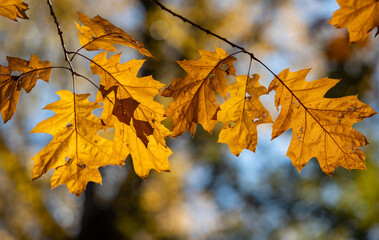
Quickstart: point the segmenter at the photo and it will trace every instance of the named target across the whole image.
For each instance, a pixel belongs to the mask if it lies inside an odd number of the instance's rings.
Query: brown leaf
[[[27,93],[29,93],[35,85],[38,79],[45,80],[43,81],[49,82],[50,75],[51,69],[49,60],[42,62],[39,58],[32,54],[30,61],[28,61],[18,58],[11,57],[7,57],[8,63],[8,67],[2,66],[0,64],[0,103],[2,116],[5,123],[13,116],[17,109],[17,104],[19,99],[20,93],[21,88],[24,88]],[[20,75],[12,75],[12,71],[18,71]]]

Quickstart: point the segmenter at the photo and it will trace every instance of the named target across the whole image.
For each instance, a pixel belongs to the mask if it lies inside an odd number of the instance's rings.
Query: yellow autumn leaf
[[[336,0],[341,8],[333,13],[333,17],[328,22],[333,25],[337,28],[342,28],[346,27],[348,29],[350,38],[350,42],[355,42],[360,41],[366,38],[371,30],[379,26],[379,0]],[[379,31],[375,34],[378,35],[379,32]]]
[[[47,133],[53,135],[52,141],[34,157],[33,180],[38,178],[51,169],[56,169],[51,179],[51,187],[54,188],[62,184],[66,184],[70,192],[79,196],[85,189],[88,182],[91,181],[101,184],[101,176],[98,168],[107,165],[122,165],[126,157],[122,155],[114,150],[114,142],[97,135],[97,132],[103,127],[100,119],[92,114],[93,110],[102,106],[87,100],[89,94],[74,94],[66,90],[62,90],[57,92],[61,99],[48,105],[44,109],[53,110],[56,114],[52,117],[47,119],[39,123],[30,133]]]
[[[115,127],[115,133],[116,151],[130,153],[132,157],[136,173],[142,178],[146,178],[150,170],[155,168],[158,172],[165,171],[169,171],[168,158],[172,151],[166,145],[165,139],[171,135],[171,132],[160,123],[165,119],[163,106],[153,99],[164,85],[154,80],[151,76],[137,77],[138,72],[145,60],[131,60],[123,64],[120,63],[120,54],[115,55],[107,59],[105,53],[101,53],[92,60],[91,67],[92,73],[100,76],[100,89],[97,96],[96,101],[104,103],[104,109],[101,118],[108,127]]]
[[[17,17],[20,18],[24,19],[28,19],[27,15],[26,15],[25,11],[28,10],[28,5],[21,0],[3,0],[1,1],[0,2],[0,15],[15,21],[17,21]]]
[[[160,123],[164,118],[165,111],[162,105],[154,100],[155,96],[160,93],[160,89],[165,85],[153,79],[152,76],[137,77],[138,72],[142,66],[145,60],[139,60],[133,59],[125,63],[121,64],[120,59],[121,54],[117,54],[107,59],[106,56],[106,52],[103,52],[94,57],[91,67],[92,73],[100,76],[100,89],[103,89],[103,97],[113,91],[115,94],[116,99],[121,100],[117,103],[121,104],[122,102],[129,101],[129,103],[119,107],[116,103],[118,110],[105,110],[105,111],[114,115],[114,111],[119,112],[118,114],[132,116],[139,120],[145,121],[152,125],[156,125],[153,123]],[[161,131],[166,131],[166,136],[168,130],[163,130]]]
[[[178,64],[189,74],[182,78],[178,78],[173,80],[170,86],[163,91],[162,95],[168,97],[173,97],[174,101],[169,106],[166,110],[166,115],[172,118],[173,122],[172,128],[174,138],[188,131],[193,135],[196,130],[196,124],[198,123],[202,125],[206,131],[211,132],[214,126],[217,122],[214,118],[219,108],[214,92],[216,91],[226,99],[227,93],[227,83],[225,77],[227,75],[235,75],[235,71],[233,63],[236,59],[232,56],[228,56],[224,50],[217,47],[215,52],[210,52],[203,50],[199,50],[200,55],[200,59],[196,60],[188,60],[178,61]]]
[[[0,64],[0,101],[1,113],[5,124],[14,114],[16,112],[21,88],[24,88],[27,93],[29,93],[35,85],[38,79],[45,80],[43,81],[49,82],[51,70],[50,62],[46,61],[42,62],[39,58],[32,54],[29,62],[19,58],[7,57],[8,63],[8,67],[2,66]],[[12,71],[20,73],[18,75],[12,75]]]
[[[365,155],[359,148],[368,144],[366,137],[351,127],[353,124],[371,116],[377,113],[367,105],[359,101],[357,96],[350,96],[339,98],[324,98],[325,93],[336,84],[340,81],[339,80],[324,78],[309,82],[304,80],[311,69],[302,70],[295,72],[290,72],[289,69],[285,69],[277,76],[283,81],[284,85],[276,78],[270,83],[269,92],[275,89],[275,104],[278,110],[281,105],[280,113],[273,125],[272,139],[277,137],[287,130],[292,129],[292,139],[286,155],[292,160],[293,165],[300,171],[312,157],[316,157],[322,170],[327,174],[332,174],[335,168],[339,166],[349,169],[365,169]]]
[[[228,144],[231,152],[237,156],[241,153],[243,149],[248,149],[254,152],[256,148],[258,139],[257,136],[257,125],[259,124],[273,122],[270,114],[261,103],[259,99],[261,95],[267,94],[267,89],[259,83],[259,74],[254,74],[252,78],[245,75],[236,76],[237,82],[229,86],[227,90],[230,94],[230,98],[220,106],[220,110],[218,113],[218,120],[222,122],[224,126],[219,135],[219,142]]]
[[[135,127],[137,124],[133,121],[139,121],[135,119],[131,119],[132,123],[129,125],[125,124],[115,119],[114,123],[115,131],[115,135],[114,140],[116,144],[116,151],[129,151],[132,157],[133,164],[135,172],[139,176],[145,180],[152,168],[158,172],[164,171],[169,173],[170,169],[168,159],[172,152],[166,145],[167,144],[162,145],[156,140],[155,136],[151,134],[146,136],[148,143],[146,146],[138,135]]]
[[[78,20],[85,25],[81,26],[77,23],[76,24],[78,31],[79,39],[81,44],[86,50],[91,51],[102,49],[109,51],[117,51],[113,44],[119,44],[134,48],[138,50],[142,54],[148,57],[153,57],[149,51],[145,48],[143,44],[137,41],[121,29],[115,26],[107,20],[98,15],[92,19],[82,13],[78,12]]]

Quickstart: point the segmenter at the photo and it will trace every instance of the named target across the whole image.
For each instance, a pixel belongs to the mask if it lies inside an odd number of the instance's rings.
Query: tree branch
[[[260,64],[270,72],[293,96],[305,110],[311,116],[312,116],[325,132],[327,132],[330,136],[330,134],[318,120],[314,115],[304,104],[284,82],[281,78],[280,78],[265,64],[262,61],[255,57],[253,53],[246,50],[243,47],[236,44],[219,35],[214,33],[210,30],[206,29],[190,20],[174,12],[166,7],[161,3],[157,0],[151,0],[163,10],[180,19],[187,23],[191,24],[194,27],[200,30],[221,40],[230,45],[234,48],[238,48],[239,49],[244,53],[249,55],[252,61],[253,60],[254,60]],[[249,66],[249,70],[250,72],[250,68],[251,62]],[[333,138],[332,139],[335,141]]]
[[[72,65],[70,59],[68,58],[67,51],[63,37],[63,31],[62,33],[61,28],[54,11],[53,8],[52,4],[50,0],[47,0],[47,4],[48,4],[50,9],[50,13],[54,20],[54,22],[57,28],[58,34],[60,38],[61,43],[64,53],[66,62],[67,60],[71,69],[72,67]]]

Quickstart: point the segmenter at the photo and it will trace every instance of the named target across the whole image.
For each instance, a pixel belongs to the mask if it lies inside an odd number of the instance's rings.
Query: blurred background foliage
[[[122,168],[109,166],[102,169],[103,185],[89,184],[84,194],[78,198],[68,192],[65,185],[49,191],[51,172],[37,181],[31,182],[32,157],[52,139],[44,134],[29,134],[30,130],[40,121],[54,114],[40,109],[58,98],[54,92],[59,89],[71,89],[70,73],[54,69],[50,83],[38,82],[37,88],[27,95],[22,92],[17,112],[11,121],[0,126],[0,239],[241,239],[379,239],[379,203],[378,116],[374,117],[354,126],[367,136],[371,144],[363,149],[367,156],[367,171],[350,171],[338,167],[332,177],[322,174],[316,160],[312,159],[300,175],[285,155],[289,142],[290,133],[270,142],[271,124],[259,126],[259,142],[256,154],[245,150],[238,159],[232,155],[226,145],[217,143],[217,136],[222,126],[218,125],[211,136],[199,126],[194,137],[186,134],[168,142],[174,153],[170,158],[171,172],[159,174],[152,172],[147,180],[143,181],[135,175],[129,158]],[[335,0],[164,0],[168,7],[251,51],[277,73],[290,66],[291,71],[313,67],[308,80],[327,76],[343,80],[328,93],[327,97],[337,97],[359,93],[359,98],[378,111],[379,53],[378,43],[372,33],[366,41],[349,46],[346,29],[336,30],[326,23],[338,6]],[[80,47],[75,28],[76,12],[80,11],[92,17],[99,14],[144,43],[156,58],[147,60],[139,75],[152,74],[154,78],[164,83],[170,83],[173,78],[186,75],[174,61],[185,59],[195,59],[199,57],[196,49],[214,50],[217,46],[233,54],[231,47],[160,10],[150,0],[53,0],[53,4],[62,27],[68,50],[75,50]],[[2,18],[0,22],[0,47],[2,51],[1,64],[6,65],[6,55],[28,59],[32,53],[56,66],[65,65],[59,40],[45,1],[24,1],[29,4],[28,21],[22,20],[18,23]],[[88,62],[76,58],[75,62],[76,70],[97,82],[97,77],[91,75]],[[252,71],[261,75],[261,83],[267,87],[273,77],[257,64],[253,62]],[[239,54],[236,66],[238,74],[246,74],[249,58]],[[260,98],[274,116],[278,115],[273,104],[274,93]],[[77,81],[78,93],[95,93],[96,89],[88,83]],[[123,52],[122,61],[143,57],[133,50],[119,47]],[[163,104],[168,105],[171,100],[157,97]],[[92,58],[96,53],[85,53]]]

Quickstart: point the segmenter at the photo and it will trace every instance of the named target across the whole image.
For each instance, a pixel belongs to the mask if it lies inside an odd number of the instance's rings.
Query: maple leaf
[[[252,78],[245,75],[236,76],[237,82],[229,86],[227,90],[230,94],[230,98],[220,106],[221,109],[218,113],[218,120],[225,124],[219,135],[219,142],[228,144],[231,152],[237,156],[241,153],[243,149],[248,149],[254,152],[256,148],[258,139],[257,138],[257,125],[260,124],[273,122],[270,114],[263,106],[259,99],[260,95],[267,94],[267,89],[259,83],[259,74],[254,74]]]
[[[122,165],[126,157],[114,150],[114,142],[96,135],[103,126],[100,119],[92,114],[93,110],[102,106],[87,100],[89,94],[74,94],[66,90],[62,90],[57,92],[61,99],[48,105],[44,109],[52,110],[57,114],[39,123],[30,133],[48,133],[54,136],[52,141],[34,157],[33,180],[38,178],[51,169],[56,169],[51,179],[51,187],[54,188],[62,184],[66,184],[70,192],[79,196],[85,189],[88,182],[91,181],[101,184],[101,176],[98,168],[107,165]]]
[[[371,30],[376,27],[379,27],[379,0],[336,0],[341,8],[333,13],[333,17],[328,22],[333,25],[337,28],[342,28],[347,27],[349,32],[350,42],[355,42],[360,41],[366,38]],[[379,33],[379,28],[376,34],[377,36]]]
[[[151,53],[145,48],[143,44],[137,41],[121,29],[115,26],[107,20],[98,15],[92,19],[82,13],[78,12],[78,20],[85,25],[81,26],[77,23],[76,24],[78,31],[79,39],[81,44],[86,50],[91,51],[102,49],[109,51],[118,51],[112,44],[120,44],[137,49],[140,53],[148,57],[153,57]]]
[[[15,21],[17,21],[17,17],[20,18],[24,19],[28,19],[27,15],[26,15],[25,11],[28,10],[28,5],[21,0],[2,0],[0,3],[0,15]]]
[[[45,80],[43,81],[49,82],[50,75],[51,69],[49,60],[42,62],[39,58],[32,54],[29,62],[19,58],[7,57],[8,63],[8,67],[0,65],[0,103],[1,111],[4,123],[6,122],[13,116],[17,109],[17,104],[19,99],[20,93],[21,88],[24,88],[27,93],[29,93],[35,85],[38,79]],[[18,76],[12,75],[12,71],[17,71],[21,74]]]
[[[168,97],[174,97],[174,101],[169,106],[166,110],[166,115],[172,118],[173,122],[172,128],[173,130],[173,137],[176,137],[188,130],[193,135],[196,130],[196,124],[200,123],[206,131],[211,132],[214,126],[217,122],[214,117],[219,109],[215,96],[214,91],[216,91],[225,98],[227,97],[227,83],[225,77],[227,75],[235,75],[235,71],[233,63],[236,59],[232,56],[228,56],[224,50],[217,47],[215,52],[210,52],[203,50],[199,50],[200,55],[200,59],[196,60],[185,60],[176,62],[189,74],[182,78],[178,78],[173,80],[170,86],[163,91],[162,95]]]
[[[353,124],[371,116],[377,113],[367,105],[359,101],[356,96],[350,96],[339,98],[323,98],[327,91],[340,81],[339,80],[324,78],[309,82],[304,80],[311,69],[302,70],[295,72],[290,72],[289,69],[285,69],[277,76],[283,81],[283,85],[276,77],[271,83],[269,87],[269,92],[275,89],[275,104],[277,109],[281,106],[280,114],[273,125],[272,139],[276,138],[288,129],[292,129],[292,139],[286,155],[292,160],[293,165],[300,171],[312,157],[316,157],[323,172],[329,175],[333,173],[334,169],[339,166],[349,169],[365,169],[365,155],[359,148],[368,144],[366,137],[351,127]]]
[[[105,52],[95,56],[91,65],[92,73],[100,76],[100,89],[97,96],[97,102],[103,102],[104,108],[101,118],[107,127],[114,127],[116,133],[114,139],[117,151],[121,152],[126,151],[126,157],[130,153],[132,157],[136,174],[145,179],[151,168],[159,171],[169,171],[168,158],[172,151],[166,146],[165,139],[171,135],[171,132],[160,123],[165,119],[163,106],[153,99],[160,91],[164,84],[154,80],[151,76],[141,77],[136,77],[145,60],[132,60],[120,65],[120,54],[115,55],[107,59]]]

